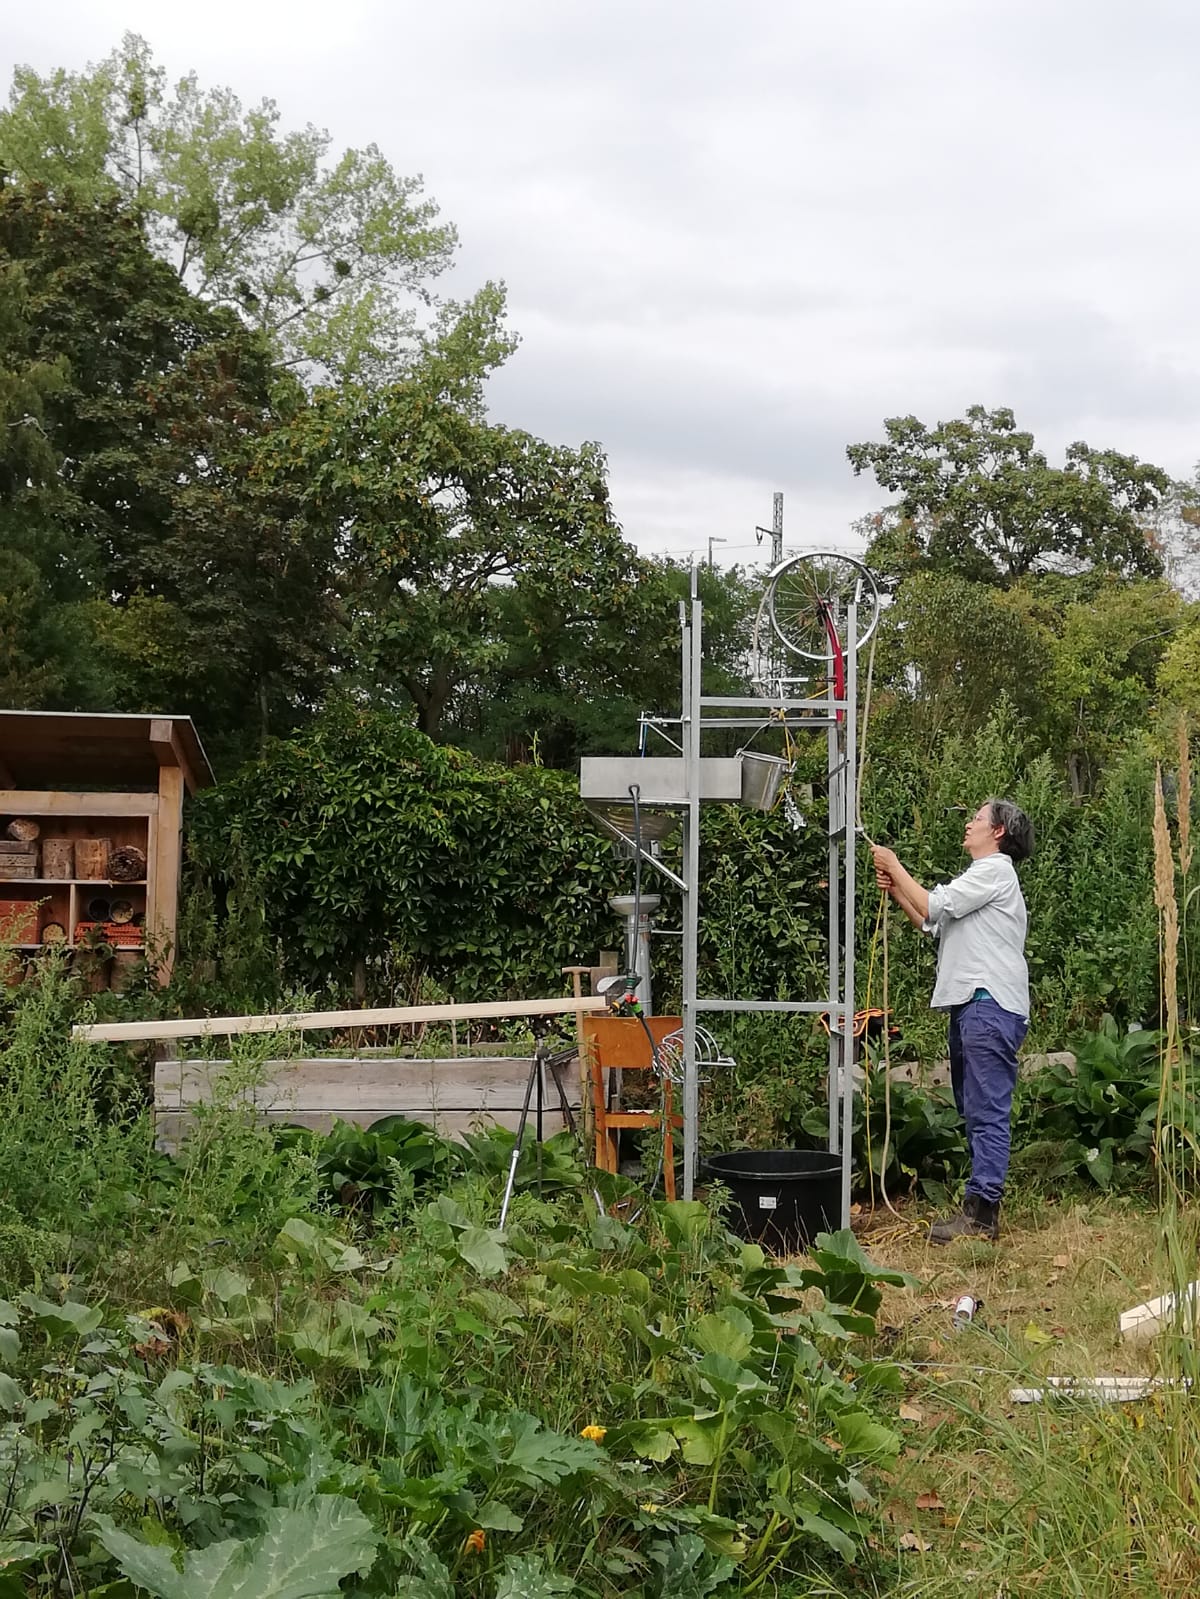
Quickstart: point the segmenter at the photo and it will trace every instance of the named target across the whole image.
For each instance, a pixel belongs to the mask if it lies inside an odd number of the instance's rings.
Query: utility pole
[[[757,541],[761,546],[763,536],[769,531],[771,535],[772,545],[772,555],[769,569],[773,571],[783,559],[783,504],[784,496],[782,492],[778,491],[773,494],[773,515],[772,526],[770,530],[757,525],[755,529]]]

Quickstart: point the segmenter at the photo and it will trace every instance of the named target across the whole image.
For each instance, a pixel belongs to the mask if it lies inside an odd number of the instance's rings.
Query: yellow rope
[[[882,926],[883,964],[883,983],[882,1006],[883,1014],[885,1127],[880,1176],[880,1192],[886,1206],[898,1219],[903,1220],[892,1204],[886,1190],[886,1170],[891,1134],[889,948],[889,895],[882,889],[868,970],[868,1008],[870,984],[873,976],[876,943]],[[855,826],[870,847],[875,844],[862,822],[861,802],[867,755],[867,737],[871,706],[877,633],[872,639],[868,659],[867,678],[859,746],[859,758],[855,797]],[[869,1085],[870,1081],[870,1059],[867,1053],[867,1069],[864,1076],[864,1114],[866,1123],[869,1178],[869,1192],[874,1206],[873,1168],[871,1162]]]
[[[879,945],[881,929],[884,921],[887,896],[881,892],[871,945],[864,999],[864,1009],[869,1013],[871,1005],[871,996],[876,954]],[[864,1075],[864,1118],[866,1134],[869,1194],[870,1202],[873,1209],[875,1200],[870,1115],[870,1096],[871,1090],[868,1054],[868,1069]],[[884,1016],[885,1038],[887,1025],[886,1002]],[[865,1050],[866,1029],[864,1025],[864,1046]]]

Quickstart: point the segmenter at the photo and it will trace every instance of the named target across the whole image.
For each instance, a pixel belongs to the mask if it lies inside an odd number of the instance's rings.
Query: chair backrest
[[[646,1031],[647,1025],[657,1045],[665,1038],[682,1027],[682,1018],[678,1016],[650,1016],[643,1019],[586,1012],[583,1017],[583,1042],[589,1058],[603,1069],[630,1070],[648,1070],[653,1064],[651,1047]]]

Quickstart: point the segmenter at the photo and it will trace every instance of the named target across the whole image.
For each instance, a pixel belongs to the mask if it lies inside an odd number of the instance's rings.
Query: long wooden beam
[[[609,1003],[601,996],[458,1004],[449,1004],[305,1013],[183,1019],[125,1023],[79,1024],[72,1028],[73,1038],[89,1042],[121,1042],[163,1040],[271,1032],[295,1032],[350,1027],[365,1027],[464,1020],[504,1019],[531,1016],[573,1015],[579,1011],[603,1011]]]
[[[0,813],[11,815],[64,816],[143,816],[156,814],[159,807],[158,793],[38,791],[0,788]]]

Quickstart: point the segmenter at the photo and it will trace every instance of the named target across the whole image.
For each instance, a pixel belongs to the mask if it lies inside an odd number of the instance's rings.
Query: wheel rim
[[[789,650],[809,660],[826,661],[830,658],[832,639],[835,635],[842,650],[847,649],[846,620],[848,606],[857,599],[858,609],[857,648],[866,643],[874,631],[879,615],[878,591],[869,571],[857,559],[835,552],[817,552],[791,558],[771,574],[767,605],[771,626],[782,644]]]

